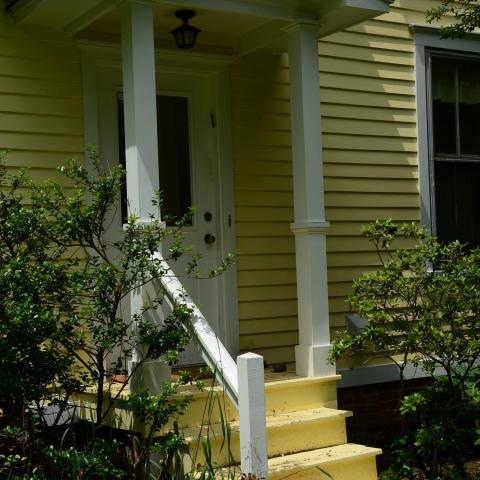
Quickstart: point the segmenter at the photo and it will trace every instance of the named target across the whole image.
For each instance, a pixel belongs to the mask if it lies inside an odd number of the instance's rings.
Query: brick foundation
[[[391,443],[401,432],[401,420],[398,412],[399,400],[399,381],[379,384],[374,384],[338,389],[337,395],[339,408],[352,411],[354,416],[347,419],[347,433],[349,442],[358,443],[373,447],[382,448],[384,454],[378,458],[378,466],[380,471],[392,462]],[[405,394],[412,393],[421,389],[428,380],[423,379],[405,381]]]

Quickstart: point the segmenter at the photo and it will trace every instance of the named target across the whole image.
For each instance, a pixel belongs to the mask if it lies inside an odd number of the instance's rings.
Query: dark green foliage
[[[118,207],[119,195],[125,173],[121,167],[106,168],[94,151],[90,150],[89,155],[94,175],[90,175],[88,169],[73,162],[61,169],[70,185],[68,189],[53,180],[37,185],[23,171],[10,176],[4,166],[0,166],[0,397],[0,406],[9,427],[20,424],[21,438],[13,447],[14,455],[0,452],[0,471],[23,478],[74,478],[145,478],[148,453],[153,449],[162,450],[167,456],[182,444],[176,433],[153,440],[153,435],[173,416],[182,415],[189,399],[171,399],[183,379],[172,386],[167,386],[159,397],[150,397],[146,391],[137,393],[124,405],[151,424],[150,434],[138,444],[141,458],[119,468],[111,460],[119,451],[136,450],[127,441],[116,444],[99,433],[127,384],[114,389],[106,364],[113,353],[137,351],[137,362],[130,375],[147,360],[161,358],[172,364],[189,341],[188,328],[191,312],[187,306],[179,305],[161,322],[156,315],[164,300],[164,292],[159,280],[167,271],[164,263],[155,256],[164,240],[171,246],[164,260],[177,261],[185,251],[182,227],[190,221],[191,212],[168,227],[158,219],[160,196],[153,200],[149,222],[140,224],[135,216],[130,216],[120,238],[110,240],[111,217]],[[47,405],[58,406],[57,421],[68,406],[73,393],[88,388],[96,392],[96,405],[92,427],[88,436],[72,443],[49,447],[43,409]],[[148,301],[142,300],[139,309],[128,317],[122,310],[122,304],[129,301],[132,292],[138,292],[149,284],[155,287],[149,289]],[[200,256],[194,254],[185,274],[196,275]],[[208,276],[221,274],[233,261],[230,257]]]
[[[480,250],[470,251],[457,242],[439,244],[416,224],[397,226],[388,220],[365,226],[362,232],[375,246],[383,267],[378,271],[366,274],[354,281],[352,293],[349,298],[352,309],[370,322],[359,336],[351,336],[345,333],[335,339],[332,357],[353,353],[361,353],[376,358],[386,358],[396,363],[402,376],[404,368],[410,362],[417,366],[420,362],[430,374],[437,368],[442,368],[450,382],[464,383],[480,353]],[[391,245],[398,237],[416,240],[411,248],[393,251]]]
[[[0,166],[0,277],[0,370],[2,374],[0,380],[0,407],[7,416],[21,418],[26,405],[33,403],[39,405],[45,397],[52,394],[51,388],[55,385],[64,392],[64,398],[81,385],[82,376],[77,376],[73,353],[63,347],[75,336],[72,331],[77,323],[76,313],[72,305],[71,273],[77,266],[77,259],[70,258],[60,261],[66,253],[65,247],[57,244],[47,247],[48,229],[50,213],[42,204],[27,204],[28,200],[21,192],[32,185],[24,173],[13,176],[8,175],[4,167]]]
[[[357,337],[344,333],[335,339],[331,358],[351,354],[361,354],[371,358],[387,358],[397,365],[402,386],[404,370],[410,364],[423,367],[431,377],[431,385],[421,392],[405,397],[401,404],[401,413],[404,420],[405,434],[396,444],[396,461],[384,479],[426,479],[430,480],[466,478],[463,466],[464,460],[473,454],[476,437],[475,422],[480,413],[479,390],[479,372],[476,366],[480,352],[480,251],[468,249],[457,242],[441,245],[416,224],[398,226],[388,220],[378,221],[363,228],[363,233],[375,246],[383,267],[375,272],[365,274],[354,282],[349,301],[352,309],[369,321],[368,325]],[[410,248],[391,250],[399,239],[414,240]]]
[[[427,11],[427,22],[432,23],[439,21],[443,15],[451,15],[454,17],[452,24],[441,28],[441,33],[443,37],[450,38],[460,37],[472,31],[480,25],[480,4],[478,0],[442,0],[440,5]]]
[[[480,372],[474,369],[469,376],[470,387],[466,389],[458,383],[450,384],[446,377],[436,377],[423,391],[406,396],[401,403],[400,411],[405,422],[404,433],[393,445],[395,462],[382,476],[382,480],[407,479],[451,480],[468,478],[464,467],[465,461],[476,457],[479,452],[475,444],[477,437],[475,426],[477,420],[480,416],[480,405],[477,388]]]

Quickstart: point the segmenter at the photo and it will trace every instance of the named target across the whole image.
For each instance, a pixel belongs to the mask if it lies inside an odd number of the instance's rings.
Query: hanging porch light
[[[195,16],[196,12],[192,10],[176,10],[175,13],[176,17],[182,20],[182,24],[170,32],[173,36],[175,40],[177,47],[183,49],[191,49],[195,44],[198,34],[201,30],[189,24],[188,21]]]

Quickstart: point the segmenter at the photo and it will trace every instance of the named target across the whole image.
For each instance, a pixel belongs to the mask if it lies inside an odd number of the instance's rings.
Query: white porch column
[[[122,29],[122,61],[125,132],[127,197],[129,202],[129,214],[136,214],[141,222],[149,223],[149,214],[160,215],[160,211],[151,204],[159,183],[155,69],[153,5],[141,0],[129,0],[121,7]],[[170,379],[170,368],[162,359],[146,362],[142,367],[137,369],[130,382],[131,392],[142,386],[148,388],[152,394],[159,393],[162,387],[162,382]],[[142,313],[142,307],[156,293],[151,291],[154,285],[138,288],[130,297],[131,314]],[[142,354],[141,348],[136,348],[133,353],[130,371],[140,359]]]
[[[159,186],[156,98],[154,42],[153,7],[145,2],[132,0],[126,3],[121,9],[122,19],[122,56],[125,133],[127,182],[127,191],[129,202],[129,212],[139,216],[139,222],[148,221],[148,214],[152,212],[152,199]]]
[[[325,220],[321,128],[320,94],[317,33],[319,25],[301,23],[289,28],[289,60],[294,188],[294,222],[290,228],[295,235],[299,334],[299,344],[296,348],[296,371],[299,376],[323,376],[335,373],[335,367],[326,364],[326,360],[330,346],[326,243],[326,234],[329,224]]]

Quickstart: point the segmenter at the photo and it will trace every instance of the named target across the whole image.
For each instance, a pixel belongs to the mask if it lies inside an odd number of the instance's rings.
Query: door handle
[[[204,240],[206,244],[213,244],[216,240],[215,236],[210,234],[206,234],[204,237]]]

